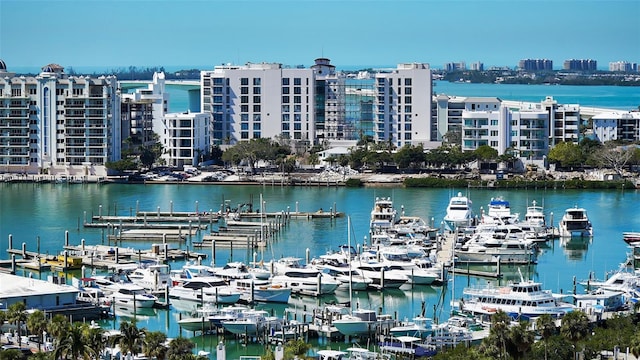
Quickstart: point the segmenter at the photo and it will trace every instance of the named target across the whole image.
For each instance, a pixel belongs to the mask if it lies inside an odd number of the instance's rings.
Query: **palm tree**
[[[506,356],[506,349],[507,343],[509,339],[509,325],[511,320],[509,316],[502,310],[498,310],[491,318],[491,327],[489,336],[487,339],[488,343],[493,345],[494,348],[498,349],[499,357],[504,359]]]
[[[37,335],[40,340],[38,344],[38,350],[41,351],[41,345],[44,341],[43,337],[43,333],[47,328],[47,320],[43,311],[39,310],[36,310],[28,316],[27,321],[27,328],[31,334]]]
[[[166,356],[168,350],[164,343],[165,343],[167,338],[165,333],[158,331],[146,331],[145,334],[143,343],[142,350],[145,355],[150,358],[155,358],[158,360],[164,360]]]
[[[22,324],[26,322],[27,318],[26,305],[22,302],[17,302],[10,305],[8,309],[7,316],[7,320],[11,323],[17,325],[18,345],[19,343],[21,334],[21,330]]]
[[[117,338],[117,341],[120,346],[121,350],[123,354],[131,353],[133,355],[137,355],[141,351],[144,334],[144,330],[139,329],[134,322],[129,322],[125,321],[120,324],[120,334]]]
[[[62,336],[67,332],[71,325],[70,324],[68,318],[61,314],[57,314],[52,318],[51,322],[47,324],[47,330],[50,335],[55,339],[56,346]]]
[[[546,360],[548,355],[547,352],[547,347],[549,338],[556,332],[556,328],[555,323],[551,315],[547,314],[544,314],[536,319],[536,328],[544,343],[545,351],[545,360]]]
[[[17,349],[6,349],[8,350],[4,350],[0,351],[0,360],[22,360],[24,359],[23,355],[21,351]]]
[[[531,347],[534,342],[534,336],[533,332],[529,331],[528,326],[528,322],[521,321],[515,326],[511,327],[509,333],[510,347],[512,350],[511,354],[514,359],[519,359],[523,357],[530,351]]]
[[[169,344],[169,348],[167,352],[167,358],[170,360],[177,360],[182,359],[186,355],[192,354],[192,350],[195,344],[190,340],[181,336],[179,336],[171,341]]]
[[[104,330],[99,327],[93,327],[85,326],[84,330],[83,335],[84,340],[88,346],[89,346],[99,355],[101,354],[107,345],[106,339],[104,335]]]
[[[572,311],[565,315],[562,320],[560,334],[573,343],[574,356],[577,357],[577,343],[588,335],[589,331],[589,322],[587,316],[583,312],[579,311]]]
[[[68,330],[62,337],[58,339],[58,343],[53,353],[53,359],[65,359],[76,360],[80,358],[85,360],[89,360],[94,357],[98,358],[98,350],[93,348],[88,344],[84,335],[87,325],[82,323],[73,323]]]

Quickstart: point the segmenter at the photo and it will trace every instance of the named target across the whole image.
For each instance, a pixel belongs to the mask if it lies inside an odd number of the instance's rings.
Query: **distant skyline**
[[[183,66],[196,66],[205,70],[224,63],[239,64],[265,62],[310,66],[315,58],[327,57],[339,68],[363,66],[391,66],[405,62],[425,62],[438,69],[448,62],[481,62],[486,66],[517,66],[519,59],[551,59],[558,70],[566,59],[595,59],[599,68],[607,68],[610,61],[640,62],[640,0],[597,1],[593,0],[498,0],[492,1],[436,0],[300,0],[278,1],[265,0],[203,1],[139,0],[135,1],[75,0],[0,0],[0,58],[6,62],[9,70],[41,67],[55,62],[65,67],[109,69],[128,66],[163,66],[168,69],[179,69]]]

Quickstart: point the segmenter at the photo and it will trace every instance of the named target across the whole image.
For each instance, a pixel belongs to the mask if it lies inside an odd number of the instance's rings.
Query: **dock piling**
[[[13,249],[13,238],[12,234],[9,234],[8,237],[8,247],[9,249]]]

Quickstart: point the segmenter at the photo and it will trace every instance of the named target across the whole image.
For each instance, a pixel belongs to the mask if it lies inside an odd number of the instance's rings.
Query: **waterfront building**
[[[431,110],[432,74],[428,64],[422,63],[398,64],[397,68],[389,72],[381,72],[376,74],[374,80],[374,140],[378,142],[388,142],[398,147],[406,145],[427,145],[431,138]]]
[[[243,66],[229,65],[216,66],[213,71],[201,71],[201,112],[213,114],[213,132],[211,137],[213,144],[232,145],[240,141],[261,138],[281,138],[299,141],[313,141],[315,137],[315,73],[313,69],[297,68],[286,68],[277,63],[249,63]]]
[[[121,125],[123,144],[124,148],[134,145],[150,146],[154,144],[156,140],[154,136],[154,124],[159,124],[168,110],[169,94],[165,89],[165,73],[154,73],[152,82],[148,85],[146,89],[134,89],[132,93],[125,93],[121,94]]]
[[[44,65],[40,74],[34,77],[17,76],[7,71],[5,63],[0,60],[0,145],[0,168],[6,172],[38,174],[43,173],[82,177],[90,175],[106,176],[105,162],[120,160],[121,149],[120,96],[118,91],[117,78],[113,76],[93,78],[88,76],[67,76],[62,66],[55,64]]]
[[[569,59],[564,61],[563,66],[563,70],[577,71],[581,71],[592,72],[597,71],[597,61],[590,59]]]
[[[599,114],[592,117],[593,127],[593,133],[598,141],[603,143],[612,140],[619,140],[632,142],[636,142],[640,140],[640,112],[634,111],[612,111]]]
[[[519,61],[518,70],[525,71],[553,71],[553,61],[548,59],[524,59]]]
[[[576,104],[559,104],[551,96],[547,96],[541,105],[548,114],[549,144],[552,147],[561,142],[569,142],[578,143],[580,139],[580,128],[581,122],[580,109],[580,105]]]
[[[315,73],[315,87],[316,85],[314,104],[314,122],[316,137],[320,143],[325,139],[336,139],[340,140],[353,137],[354,129],[353,124],[348,124],[346,120],[346,96],[345,77],[335,72],[335,66],[330,64],[330,60],[325,58],[317,58],[313,66],[311,66]]]
[[[186,165],[195,166],[202,162],[203,156],[209,152],[210,144],[210,139],[211,115],[207,113],[192,113],[188,111],[184,113],[167,113],[159,124],[154,124],[154,129],[159,135],[160,142],[163,146],[163,152],[161,157],[169,167],[182,167]]]

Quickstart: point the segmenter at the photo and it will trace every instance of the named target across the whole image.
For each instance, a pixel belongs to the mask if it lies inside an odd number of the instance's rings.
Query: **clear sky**
[[[520,58],[545,58],[553,60],[555,68],[561,68],[564,59],[597,59],[599,68],[607,68],[610,61],[640,62],[640,0],[413,0],[292,0],[286,1],[264,0],[199,0],[113,0],[0,0],[0,56],[10,68],[40,67],[49,63],[78,67],[164,66],[170,68],[191,65],[206,69],[222,63],[276,62],[288,65],[311,65],[316,57],[329,57],[338,68],[365,66],[393,66],[401,62],[425,62],[438,69],[446,62],[483,62],[486,66],[516,66]]]

